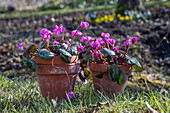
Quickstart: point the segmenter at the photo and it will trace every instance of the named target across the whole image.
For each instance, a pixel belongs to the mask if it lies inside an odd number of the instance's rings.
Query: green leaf
[[[138,72],[142,72],[143,70],[143,66],[139,59],[137,57],[136,60],[138,60],[138,61],[142,67],[140,67],[137,65],[133,65],[132,68]]]
[[[89,68],[84,68],[84,75],[86,78],[87,79],[91,79],[92,77],[92,73]]]
[[[68,57],[72,57],[72,55],[64,49],[59,48],[61,49],[59,49],[60,53],[61,53],[66,56]]]
[[[37,50],[37,46],[35,44],[31,44],[28,48],[27,46],[27,49],[24,51],[23,56],[27,58],[31,58],[33,56],[29,53],[32,52],[30,53],[35,53]]]
[[[131,57],[127,55],[126,54],[126,58],[131,62],[128,63],[133,64],[137,65],[137,66],[142,68],[143,67],[139,61],[138,62],[139,58],[137,61],[137,58]]]
[[[116,65],[114,64],[110,65],[112,66],[108,66],[108,70],[109,78],[114,82],[117,80],[118,76],[118,69]]]
[[[44,60],[49,59],[53,57],[54,57],[54,53],[51,52],[45,49],[42,49],[38,51],[37,52],[38,59],[39,58]]]
[[[119,72],[117,82],[118,85],[123,85],[125,82],[125,72],[123,70],[119,69]]]
[[[104,74],[104,72],[101,73],[97,75],[94,76],[100,79],[102,79]]]
[[[60,54],[60,56],[63,60],[63,61],[67,63],[71,63],[71,61],[68,56],[66,56],[62,54]]]
[[[24,59],[23,62],[26,66],[34,72],[37,70],[37,65],[35,61],[31,59]]]
[[[78,53],[77,49],[77,45],[75,44],[74,44],[70,46],[68,50],[68,52],[72,55],[74,55]]]
[[[101,53],[103,53],[105,55],[115,55],[115,52],[109,49],[105,48],[104,47],[101,51]]]
[[[68,47],[68,45],[64,43],[63,43],[60,48],[66,50]]]

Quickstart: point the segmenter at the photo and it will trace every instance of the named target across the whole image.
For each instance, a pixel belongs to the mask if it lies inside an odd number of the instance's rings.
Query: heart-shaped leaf
[[[73,55],[77,54],[78,50],[77,52],[77,46],[78,45],[74,44],[69,47],[68,52],[72,55]]]
[[[23,62],[26,66],[34,72],[37,70],[37,65],[35,61],[31,59],[24,59]]]
[[[104,72],[101,73],[97,75],[94,76],[100,79],[102,79],[104,74]]]
[[[53,57],[54,57],[54,53],[51,52],[45,49],[42,49],[38,51],[37,52],[38,59],[39,58],[44,60],[49,59]]]
[[[92,73],[89,68],[84,68],[84,75],[86,78],[87,79],[91,79],[92,77]]]
[[[61,49],[59,49],[60,53],[61,53],[66,56],[68,57],[72,57],[72,55],[64,49],[59,48]]]
[[[132,66],[134,70],[136,70],[138,72],[142,72],[143,70],[143,66],[139,59],[137,57],[136,60],[138,60],[138,61],[142,67],[137,66],[139,65],[134,65]]]
[[[115,55],[115,52],[109,49],[105,48],[104,47],[101,51],[102,54],[107,55]]]
[[[66,50],[68,47],[68,45],[64,43],[59,47],[62,49]]]
[[[117,80],[118,76],[118,69],[116,65],[114,64],[110,65],[112,66],[108,66],[108,70],[109,78],[114,82]]]
[[[125,82],[125,72],[123,70],[119,69],[119,72],[117,82],[118,85],[123,85]]]
[[[131,57],[127,55],[126,56],[126,57],[129,61],[130,64],[134,64],[138,66],[139,67],[143,68],[143,67],[139,61],[139,59],[132,57]]]
[[[60,56],[63,60],[63,61],[67,63],[71,63],[71,61],[68,56],[66,56],[62,54],[60,54]]]
[[[24,51],[23,56],[27,58],[31,58],[33,56],[29,53],[32,52],[30,53],[35,53],[37,49],[37,46],[35,44],[31,44],[28,48],[27,46],[27,49]]]

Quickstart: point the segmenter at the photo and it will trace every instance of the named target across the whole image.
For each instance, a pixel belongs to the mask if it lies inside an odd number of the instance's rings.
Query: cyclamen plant
[[[75,44],[72,44],[74,37],[83,35],[81,34],[83,33],[79,31],[81,27],[82,28],[87,28],[89,27],[89,23],[88,22],[84,22],[82,21],[78,29],[77,30],[73,30],[71,34],[72,34],[72,37],[70,43],[68,40],[64,41],[64,34],[66,29],[61,23],[58,27],[57,24],[53,30],[53,32],[47,29],[48,28],[42,28],[44,29],[40,30],[40,36],[41,34],[43,41],[44,39],[44,44],[39,48],[34,44],[32,44],[28,47],[27,48],[20,43],[18,43],[18,49],[19,49],[24,51],[23,55],[25,58],[23,61],[25,65],[33,71],[35,72],[37,68],[36,62],[32,59],[34,55],[35,57],[36,55],[39,59],[43,59],[44,60],[52,58],[52,57],[60,55],[61,59],[67,63],[71,63],[71,62],[70,58],[75,55],[78,55],[78,50],[81,49],[82,49],[82,45],[79,46]],[[75,95],[73,94],[75,93],[72,92],[68,93],[68,98],[70,98],[70,99]],[[61,36],[60,41],[57,41],[57,36],[58,38],[61,33]],[[51,42],[50,40],[53,35],[55,36],[53,41]],[[66,74],[68,78],[69,78],[66,71],[65,72]],[[52,65],[53,67],[53,63],[52,61]]]
[[[116,41],[116,40],[110,38],[110,34],[108,33],[103,33],[102,31],[101,36],[103,38],[95,38],[94,42],[90,36],[82,36],[81,40],[87,43],[89,43],[90,47],[86,52],[85,56],[81,62],[80,65],[81,66],[80,69],[79,76],[82,81],[86,83],[92,76],[92,72],[90,71],[89,67],[92,62],[100,64],[104,64],[108,65],[108,71],[109,77],[113,82],[117,81],[117,84],[122,85],[124,84],[125,78],[125,72],[117,67],[119,66],[117,65],[131,65],[136,71],[140,72],[143,70],[143,66],[141,62],[140,62],[138,58],[131,57],[128,53],[129,49],[132,44],[133,43],[138,41],[140,39],[137,37],[130,38],[124,41],[123,44],[125,47],[123,51],[118,49],[120,48],[116,46],[115,47]],[[94,76],[101,79],[102,79],[104,73],[100,73],[100,74]],[[84,50],[85,46],[82,46],[78,49],[81,50],[82,52],[86,51]],[[119,80],[120,79],[122,80]]]

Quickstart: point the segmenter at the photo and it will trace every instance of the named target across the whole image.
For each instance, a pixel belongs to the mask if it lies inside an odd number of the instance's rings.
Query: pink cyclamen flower
[[[64,28],[62,24],[59,25],[59,29],[61,32],[63,28]]]
[[[50,40],[50,35],[54,34],[49,30],[45,28],[44,27],[41,31],[40,29],[40,33],[42,36],[43,40],[47,40],[46,39]]]
[[[113,47],[114,51],[118,51],[119,49],[119,47],[114,47],[114,49]]]
[[[72,32],[72,36],[81,36],[83,34],[78,30],[73,30]]]
[[[129,39],[123,42],[124,46],[130,46],[132,43],[132,39]]]
[[[110,36],[110,34],[108,33],[103,33],[102,31],[101,36],[104,37],[104,40],[108,40]]]
[[[88,28],[89,27],[89,23],[88,22],[84,22],[82,21],[80,25],[80,27],[84,28]]]
[[[108,39],[108,42],[113,45],[117,42],[116,41],[115,39]]]
[[[60,29],[56,24],[55,29],[53,29],[53,31],[56,36],[60,35]]]
[[[77,48],[79,51],[83,51],[84,53],[84,48],[86,47],[81,45],[83,44],[81,42],[79,47],[78,45]]]
[[[53,45],[56,45],[60,43],[56,41],[55,41],[54,40]]]
[[[65,29],[61,23],[59,26],[59,30],[63,33],[64,33],[66,28]]]
[[[71,42],[67,41],[64,43],[67,44],[69,46],[71,44],[69,43]]]
[[[137,37],[133,37],[132,40],[134,41],[138,41],[140,39]]]
[[[101,45],[105,44],[104,43],[104,41],[100,38],[96,38],[96,42],[97,40],[100,44]]]
[[[84,41],[88,42],[91,41],[92,38],[89,36],[84,36],[86,37],[82,36],[81,40]]]
[[[75,92],[70,92],[66,95],[69,95],[65,97],[68,99],[69,99],[73,98],[75,94],[73,93]]]
[[[99,56],[99,52],[95,50],[91,50],[89,51],[93,54],[94,58],[95,56],[98,57]]]
[[[64,33],[66,28],[64,28],[60,31],[63,33]]]
[[[100,47],[100,43],[97,41],[94,42],[93,40],[90,44],[91,44],[91,47]]]
[[[21,50],[23,50],[23,48],[22,44],[18,43],[17,46],[18,44],[18,49]]]

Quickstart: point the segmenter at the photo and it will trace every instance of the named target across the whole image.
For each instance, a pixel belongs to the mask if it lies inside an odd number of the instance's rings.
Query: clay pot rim
[[[110,66],[112,65],[104,64],[100,64],[92,62],[91,64],[98,65]],[[128,67],[126,66],[131,67],[132,67],[132,65],[118,65],[118,67],[125,67],[123,66]]]
[[[105,64],[100,64],[92,62],[90,66],[90,70],[94,72],[100,72],[109,73],[107,71],[107,67],[111,65]],[[128,70],[124,73],[131,73],[132,67],[131,65],[118,65],[118,68],[122,69],[122,68],[126,68]],[[102,66],[102,70],[98,70],[101,68]],[[92,65],[96,65],[97,66],[92,66]],[[96,68],[100,67],[99,68],[99,69]],[[123,70],[124,70],[125,69],[123,69]]]
[[[70,66],[71,65],[75,65],[79,63],[77,63],[78,59],[78,55],[75,55],[70,58],[72,62],[70,63],[68,63],[64,62],[60,56],[61,55],[55,55],[55,56],[49,59],[44,60],[39,58],[37,57],[39,56],[34,56],[30,59],[33,59],[36,63],[38,65],[52,65],[52,61],[54,58],[54,63],[53,61],[54,65],[66,65]]]

